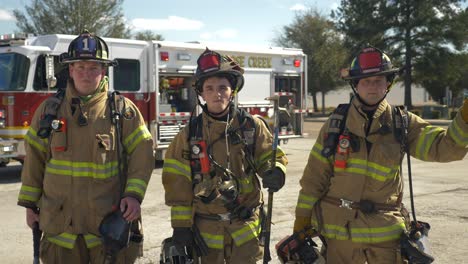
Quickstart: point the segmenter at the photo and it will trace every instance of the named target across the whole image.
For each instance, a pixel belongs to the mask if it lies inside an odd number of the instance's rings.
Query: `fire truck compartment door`
[[[246,71],[245,75],[244,73],[245,83],[243,89],[239,92],[238,97],[238,101],[244,104],[250,102],[254,102],[258,103],[263,101],[266,104],[270,103],[264,99],[271,95],[272,86],[271,81],[271,71],[256,71],[254,72],[250,71]]]

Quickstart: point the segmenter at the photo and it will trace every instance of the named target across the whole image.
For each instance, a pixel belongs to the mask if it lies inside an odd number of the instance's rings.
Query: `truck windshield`
[[[29,59],[25,56],[21,54],[15,53],[2,53],[0,56],[0,91],[23,91],[26,87],[30,63]]]

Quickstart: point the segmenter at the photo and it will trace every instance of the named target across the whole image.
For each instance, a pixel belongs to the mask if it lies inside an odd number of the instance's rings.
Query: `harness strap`
[[[362,211],[364,213],[374,213],[380,211],[399,211],[402,204],[396,204],[392,205],[392,204],[377,203],[367,200],[363,200],[359,202],[355,202],[350,200],[342,199],[329,196],[325,196],[320,200],[322,201],[335,206],[344,208],[352,210],[353,209]]]
[[[57,118],[57,114],[60,106],[65,96],[65,89],[59,88],[56,93],[52,96],[47,98],[42,116],[39,122],[39,129],[37,133],[39,137],[44,139],[49,137],[52,129],[51,124],[53,120]]]
[[[340,104],[335,110],[332,114],[330,118],[330,123],[327,136],[325,140],[323,149],[321,153],[324,157],[328,158],[335,153],[336,147],[338,144],[340,134],[342,133],[345,127],[347,114],[350,104]]]

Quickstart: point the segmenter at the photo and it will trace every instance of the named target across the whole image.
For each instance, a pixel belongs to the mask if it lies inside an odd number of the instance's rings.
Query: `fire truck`
[[[162,161],[165,151],[174,137],[188,122],[192,114],[198,114],[197,95],[192,87],[197,58],[208,46],[197,42],[148,41],[110,38],[104,38],[109,47],[110,58],[118,61],[118,66],[112,68],[108,71],[110,90],[116,90],[134,102],[140,110],[146,121],[154,140],[155,158]],[[60,88],[65,88],[69,68],[59,63],[59,55],[67,51],[69,43],[77,36],[67,35],[16,36],[12,35],[0,35],[0,166],[5,166],[11,158],[20,161],[24,159],[24,138],[34,112],[42,101]],[[248,110],[251,114],[260,115],[272,124],[272,102],[265,99],[273,95],[279,95],[280,115],[280,140],[286,141],[291,138],[303,136],[303,113],[308,112],[302,107],[306,105],[307,69],[307,57],[302,50],[272,47],[263,49],[234,46],[223,44],[210,44],[208,48],[233,57],[245,70],[245,86],[238,96],[236,102],[237,106]]]

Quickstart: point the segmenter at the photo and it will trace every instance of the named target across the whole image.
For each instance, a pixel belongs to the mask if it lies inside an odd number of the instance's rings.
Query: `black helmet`
[[[187,248],[180,245],[172,241],[172,237],[171,237],[164,239],[161,245],[160,262],[160,264],[192,264],[194,261],[192,257],[191,256],[190,252],[187,251]]]
[[[236,61],[229,56],[222,55],[214,51],[212,51],[207,48],[200,56],[197,61],[197,69],[195,75],[195,88],[198,93],[202,92],[203,83],[207,78],[215,76],[224,76],[228,78],[233,86],[234,93],[241,90],[244,84],[244,79],[243,75],[244,71]]]
[[[349,69],[342,72],[343,79],[348,80],[357,80],[373,76],[378,76],[382,75],[387,76],[394,77],[395,75],[400,69],[393,67],[390,59],[387,54],[376,48],[371,46],[368,46],[363,49],[360,52],[352,61]]]
[[[70,43],[68,48],[68,52],[61,55],[61,63],[66,64],[72,63],[78,61],[93,61],[105,64],[111,66],[115,66],[116,62],[109,59],[109,51],[107,45],[103,39],[88,32],[88,30],[84,30],[81,34]]]

